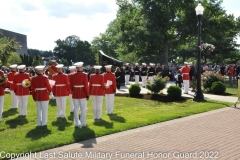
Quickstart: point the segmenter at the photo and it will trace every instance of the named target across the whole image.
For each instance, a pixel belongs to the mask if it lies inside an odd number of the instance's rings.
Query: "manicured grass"
[[[36,127],[37,122],[36,117],[36,106],[31,96],[29,96],[28,103],[28,114],[26,118],[18,116],[18,110],[10,109],[10,95],[6,94],[5,97],[5,101],[3,117],[4,122],[0,122],[0,133],[1,151],[8,153],[23,153],[43,150],[92,138],[97,137],[138,127],[156,123],[191,115],[194,114],[208,111],[232,105],[232,103],[211,101],[201,102],[194,102],[190,99],[182,102],[178,102],[164,103],[151,100],[147,100],[134,98],[120,97],[115,97],[115,107],[113,115],[106,115],[105,102],[103,104],[103,110],[102,119],[97,121],[93,121],[91,99],[88,101],[87,120],[87,127],[82,128],[74,127],[73,120],[73,115],[70,114],[69,99],[67,101],[67,119],[57,119],[56,116],[57,110],[56,106],[49,105],[49,110],[48,123],[47,127]]]
[[[234,83],[232,84],[234,85],[230,86],[228,79],[224,81],[225,87],[226,85],[226,91],[224,92],[230,96],[234,96],[237,97],[238,95],[238,88],[236,80],[232,82]]]

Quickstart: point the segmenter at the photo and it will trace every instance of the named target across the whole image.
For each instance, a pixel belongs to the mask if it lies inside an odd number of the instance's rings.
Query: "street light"
[[[204,101],[204,98],[201,87],[201,52],[199,48],[201,41],[201,21],[204,9],[202,5],[199,3],[197,7],[195,8],[198,21],[198,48],[197,46],[198,50],[197,65],[197,90],[196,92],[193,100],[196,101]]]

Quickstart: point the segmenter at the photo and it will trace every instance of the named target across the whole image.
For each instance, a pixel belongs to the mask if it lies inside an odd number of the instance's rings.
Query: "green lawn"
[[[202,112],[204,112],[233,105],[232,103],[211,101],[201,102],[193,102],[191,99],[181,102],[164,103],[151,100],[147,100],[134,98],[120,97],[115,97],[115,108],[114,110],[115,114],[109,116],[105,114],[105,101],[103,104],[103,115],[101,120],[95,121],[93,120],[91,103],[91,98],[88,102],[87,119],[87,127],[83,128],[74,127],[73,120],[73,116],[70,114],[69,99],[67,101],[67,119],[56,119],[57,110],[56,106],[49,105],[49,115],[47,127],[36,127],[37,122],[36,117],[36,106],[31,96],[29,96],[28,105],[28,114],[26,118],[18,116],[18,110],[10,109],[10,94],[5,94],[5,102],[3,116],[4,122],[0,122],[0,133],[1,151],[8,153],[16,153],[31,152],[43,150],[92,138],[97,137],[138,127],[183,117]]]
[[[233,83],[233,86],[230,86],[228,81],[224,81],[225,87],[226,85],[226,89],[225,94],[226,92],[229,96],[233,96],[237,97],[238,95],[238,88],[236,82]]]

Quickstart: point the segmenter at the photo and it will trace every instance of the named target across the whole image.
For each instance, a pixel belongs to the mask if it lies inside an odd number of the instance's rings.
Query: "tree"
[[[4,65],[8,64],[10,59],[11,54],[12,52],[16,52],[17,50],[21,48],[21,46],[18,42],[17,43],[15,38],[14,38],[10,40],[8,40],[5,36],[4,38],[0,38],[0,56],[1,64]]]
[[[20,57],[16,52],[12,52],[10,57],[9,60],[9,64],[21,64],[22,63],[22,59]]]

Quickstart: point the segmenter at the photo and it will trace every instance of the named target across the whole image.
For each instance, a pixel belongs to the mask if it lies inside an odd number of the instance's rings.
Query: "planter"
[[[211,50],[206,49],[204,50],[203,51],[204,55],[210,55],[211,51]]]

